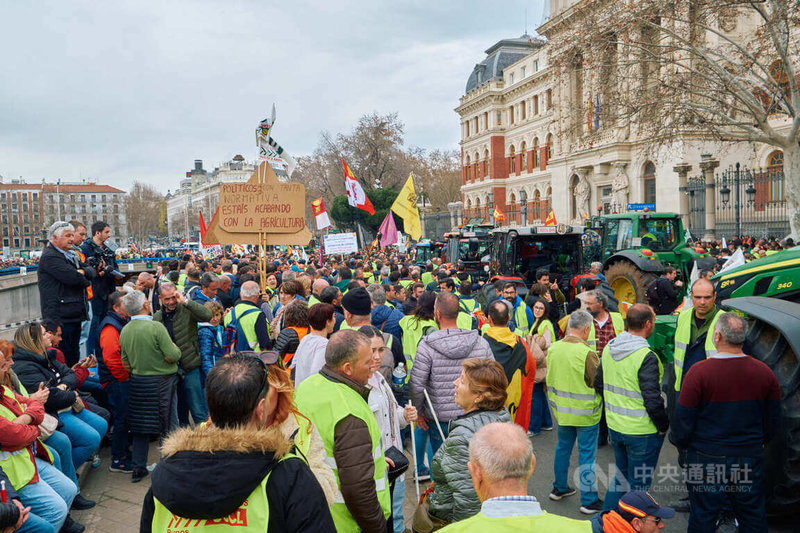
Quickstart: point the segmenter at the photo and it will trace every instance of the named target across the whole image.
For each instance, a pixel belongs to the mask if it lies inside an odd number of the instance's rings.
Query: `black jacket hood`
[[[194,430],[182,429],[172,434],[163,445],[164,458],[158,464],[152,475],[152,495],[171,512],[179,516],[192,519],[206,519],[227,517],[239,508],[246,499],[289,449],[289,441],[276,429],[261,430],[251,429],[220,429],[213,426],[205,426]]]

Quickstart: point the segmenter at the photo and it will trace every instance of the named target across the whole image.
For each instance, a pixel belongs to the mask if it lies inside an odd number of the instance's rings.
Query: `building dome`
[[[487,57],[475,66],[467,81],[465,94],[474,90],[493,80],[501,80],[504,68],[521,59],[544,46],[544,41],[538,38],[534,38],[527,34],[524,34],[518,38],[503,39],[485,51]]]

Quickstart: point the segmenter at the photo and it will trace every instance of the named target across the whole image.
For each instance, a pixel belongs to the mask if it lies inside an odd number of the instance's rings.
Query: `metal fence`
[[[451,230],[451,221],[449,213],[450,212],[445,211],[432,214],[428,214],[421,217],[423,220],[424,233],[423,238],[434,240],[441,240],[444,233]]]
[[[732,238],[736,235],[747,235],[760,238],[783,237],[790,231],[786,198],[785,174],[779,169],[751,169],[737,164],[715,176],[714,189],[708,188],[703,177],[689,178],[686,192],[689,196],[689,229],[696,238],[705,234],[705,206],[706,194],[714,194],[715,210],[715,236]]]

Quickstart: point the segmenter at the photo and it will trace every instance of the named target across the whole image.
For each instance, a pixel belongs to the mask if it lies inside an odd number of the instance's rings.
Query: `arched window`
[[[553,154],[553,137],[552,133],[551,133],[547,135],[547,140],[546,144],[547,148],[547,157],[548,161],[552,158]]]
[[[527,156],[528,158],[526,142],[524,140],[521,145],[521,171],[523,172],[527,172]]]
[[[484,153],[483,171],[483,175],[484,177],[488,176],[489,158],[489,151],[487,148]]]
[[[778,150],[771,153],[768,158],[768,176],[770,187],[769,201],[774,202],[781,202],[785,201],[784,179],[784,155],[782,151]]]
[[[767,101],[769,114],[776,114],[783,113],[784,109],[778,101],[786,99],[791,99],[790,93],[791,92],[788,75],[781,60],[777,60],[769,67],[769,74],[777,85],[777,87],[767,92],[765,99]]]
[[[474,154],[473,164],[474,168],[474,176],[475,180],[478,180],[481,176],[480,161],[478,152],[476,151]]]
[[[643,202],[654,204],[656,203],[656,172],[655,165],[648,160],[643,167],[642,181],[643,193]]]
[[[534,192],[532,211],[533,211],[533,217],[535,221],[541,221],[541,193],[537,188]]]
[[[539,157],[539,140],[536,136],[533,141],[532,151],[533,151],[532,158],[533,156],[533,166],[535,170],[539,168],[540,164]]]
[[[512,174],[516,173],[516,154],[515,149],[513,145],[511,145],[509,154],[510,156],[510,173]]]
[[[466,180],[469,182],[471,179],[471,162],[469,154],[466,158]]]

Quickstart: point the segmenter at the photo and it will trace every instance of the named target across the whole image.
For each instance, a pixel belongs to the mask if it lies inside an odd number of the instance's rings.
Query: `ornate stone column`
[[[714,158],[709,154],[702,154],[699,166],[703,173],[706,188],[705,195],[705,231],[704,240],[710,241],[715,239],[716,216],[715,209],[716,201],[715,179],[714,170],[720,166],[720,161]]]
[[[688,174],[692,169],[692,165],[685,162],[682,162],[673,167],[673,171],[677,173],[679,178],[679,189],[680,193],[679,200],[679,211],[682,218],[684,228],[688,228],[690,222],[689,217],[690,213],[688,184]]]

